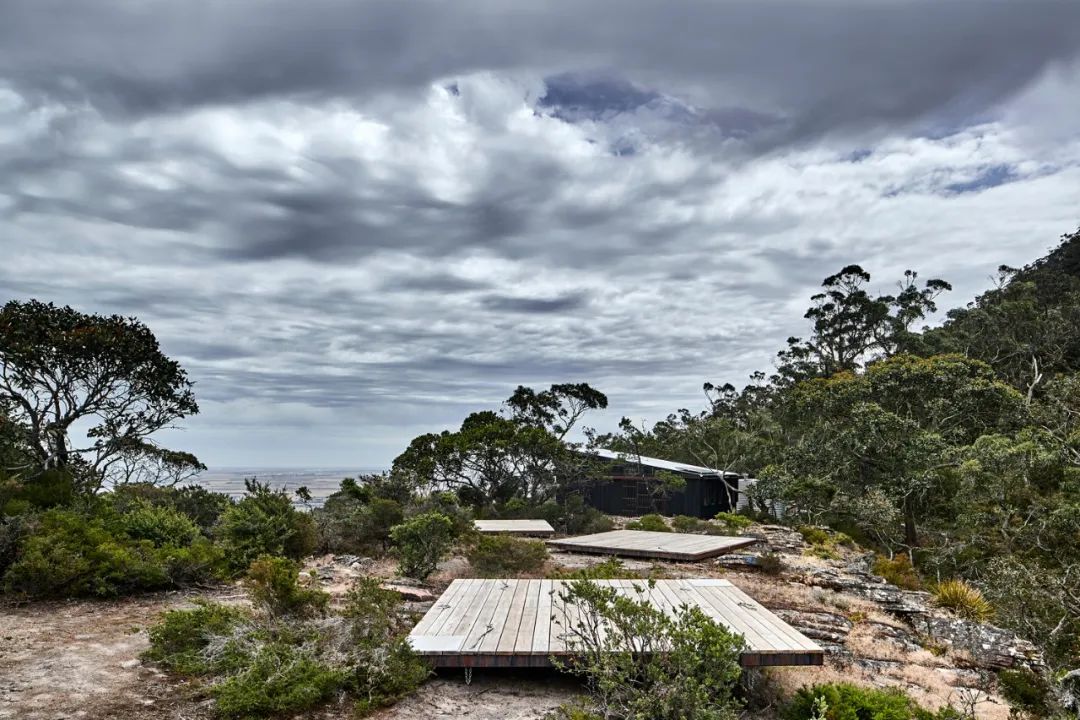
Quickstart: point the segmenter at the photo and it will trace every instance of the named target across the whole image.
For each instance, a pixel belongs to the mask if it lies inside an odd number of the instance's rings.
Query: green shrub
[[[828,531],[824,528],[813,526],[799,526],[798,531],[806,542],[812,545],[826,545],[831,543],[831,537]]]
[[[377,579],[362,578],[348,594],[341,614],[330,613],[322,593],[315,597],[299,585],[294,565],[281,558],[264,558],[257,563],[247,584],[254,604],[251,611],[203,602],[193,609],[166,612],[149,632],[151,646],[143,657],[179,674],[202,676],[217,715],[228,718],[256,718],[303,711],[341,693],[352,694],[359,715],[382,706],[410,692],[429,675],[429,668],[411,649],[406,638],[413,621],[401,613],[401,600],[397,594],[380,588]],[[318,609],[320,613],[296,612],[297,607]]]
[[[427,578],[435,569],[438,563],[448,552],[455,538],[453,522],[443,514],[435,512],[429,512],[411,518],[392,529],[391,536],[399,557],[401,574],[422,580]]]
[[[703,522],[698,518],[687,515],[677,515],[671,519],[671,528],[677,532],[688,533],[701,532],[702,526],[708,524]]]
[[[212,492],[199,485],[189,485],[174,490],[170,497],[170,502],[173,508],[187,516],[207,534],[218,524],[222,514],[233,504],[232,499],[224,493]]]
[[[559,668],[585,678],[591,694],[586,709],[602,717],[647,718],[658,720],[736,720],[739,704],[733,693],[741,675],[739,657],[744,641],[694,607],[682,608],[672,617],[645,600],[621,595],[614,588],[576,580],[559,595],[558,602],[576,606],[580,610],[578,622],[559,631],[568,633],[567,643],[575,658]],[[650,651],[661,646],[665,652]]]
[[[1052,709],[1052,689],[1047,679],[1042,675],[1026,669],[1004,670],[998,673],[998,687],[1001,694],[1013,709],[1037,717],[1044,717],[1050,714]]]
[[[101,518],[65,510],[51,510],[42,514],[36,526],[23,543],[16,559],[4,576],[4,586],[7,591],[40,597],[68,597],[87,596],[110,597],[136,591],[166,588],[172,584],[160,555],[149,541],[131,541],[110,529]]]
[[[216,525],[222,513],[232,502],[231,498],[223,493],[211,492],[198,485],[185,486],[181,488],[157,486],[151,483],[129,483],[118,486],[110,493],[106,494],[101,498],[118,513],[125,514],[137,508],[148,505],[156,508],[171,509],[185,516],[203,532],[208,534]]]
[[[595,508],[588,505],[580,494],[574,493],[566,496],[563,502],[559,503],[553,500],[546,502],[537,509],[537,516],[546,520],[560,533],[569,535],[590,534],[611,531],[614,527],[614,523],[608,516]]]
[[[469,550],[467,556],[471,565],[480,577],[506,577],[529,572],[534,572],[542,568],[548,557],[546,545],[542,541],[517,538],[507,535],[481,535]]]
[[[572,569],[556,569],[548,576],[554,579],[599,580],[616,579],[639,579],[643,577],[639,572],[627,569],[620,559],[613,557],[593,565],[585,567]]]
[[[959,579],[951,579],[938,584],[933,589],[933,603],[939,607],[950,609],[961,617],[983,623],[993,617],[993,607],[980,590]]]
[[[128,510],[117,519],[117,527],[131,539],[150,541],[156,548],[168,545],[183,546],[191,544],[200,534],[200,530],[192,520],[185,515],[169,507],[155,506],[141,500],[132,504]]]
[[[209,673],[217,669],[204,652],[213,639],[230,635],[237,626],[249,620],[249,615],[242,609],[204,601],[197,601],[197,607],[193,609],[166,611],[160,621],[148,631],[150,647],[142,656],[147,660],[158,663],[171,671],[185,675],[201,675]]]
[[[253,562],[249,569],[244,584],[256,606],[272,615],[312,615],[324,612],[329,604],[330,597],[327,593],[316,587],[304,587],[299,580],[299,566],[294,562],[282,557],[262,556]]]
[[[659,532],[672,532],[664,518],[660,514],[646,514],[634,521],[628,522],[625,526],[626,529]]]
[[[247,495],[222,513],[219,534],[231,567],[235,570],[245,570],[260,555],[269,555],[300,559],[310,554],[317,545],[317,532],[311,516],[294,508],[288,495],[283,491],[271,489],[269,485],[251,479],[245,481]]]
[[[0,578],[2,578],[7,570],[15,561],[26,539],[30,534],[34,521],[33,517],[25,514],[6,516],[0,513]]]
[[[891,560],[884,557],[878,557],[873,564],[873,572],[896,586],[911,590],[918,590],[922,588],[922,583],[911,562],[910,558],[907,554],[899,553]]]
[[[783,719],[789,720],[960,720],[960,715],[953,708],[947,707],[935,712],[921,708],[899,688],[882,689],[868,688],[846,683],[822,684],[801,688],[783,711]]]
[[[231,675],[211,687],[210,694],[216,700],[215,708],[218,715],[227,718],[253,718],[300,711],[318,705],[341,689],[347,678],[347,671],[320,660],[312,648],[278,641],[262,645],[248,659],[241,671]]]
[[[345,494],[340,492],[330,497],[322,507],[312,512],[318,531],[320,549],[325,552],[385,554],[389,545],[391,528],[403,522],[404,514],[402,508],[396,501],[375,496],[366,501],[359,499],[351,494]]]
[[[465,507],[461,503],[454,493],[444,492],[431,494],[412,507],[410,515],[420,515],[435,512],[451,520],[454,538],[466,535],[474,531],[474,519],[472,513]]]
[[[350,626],[350,668],[348,686],[357,697],[356,712],[361,715],[391,703],[415,689],[430,673],[430,669],[412,650],[406,638],[412,624],[400,614],[401,601],[397,593],[380,588],[377,579],[363,578],[347,594],[343,615]]]
[[[753,520],[745,516],[733,513],[721,512],[714,515],[714,520],[722,528],[725,533],[733,535],[737,535],[748,528],[753,524]]]
[[[58,469],[49,469],[38,473],[28,478],[10,481],[0,496],[6,514],[16,515],[28,511],[72,506],[77,496],[74,478],[70,472]]]
[[[783,570],[783,563],[781,557],[777,554],[773,552],[769,552],[761,555],[756,558],[754,565],[760,570],[768,575],[779,575]]]

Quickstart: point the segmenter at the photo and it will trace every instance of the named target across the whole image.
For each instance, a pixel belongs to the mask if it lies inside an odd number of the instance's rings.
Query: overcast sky
[[[497,406],[519,384],[587,381],[610,396],[611,409],[591,422],[606,430],[622,415],[655,421],[678,407],[700,407],[702,381],[741,383],[753,369],[767,369],[787,336],[803,332],[802,311],[824,275],[858,262],[888,291],[907,268],[954,283],[943,307],[970,302],[1001,263],[1020,265],[1041,255],[1080,223],[1080,3],[1073,0],[761,0],[725,1],[265,0],[1,0],[0,5],[0,300],[35,297],[95,312],[137,315],[194,379],[202,412],[165,440],[215,466],[376,466],[388,464],[415,434],[454,426],[470,411]]]

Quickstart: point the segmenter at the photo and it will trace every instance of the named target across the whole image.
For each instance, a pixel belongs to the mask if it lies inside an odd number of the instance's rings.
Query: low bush
[[[961,720],[961,714],[949,706],[935,712],[921,708],[899,688],[881,689],[862,687],[847,683],[818,684],[800,689],[783,711],[783,719],[788,720]]]
[[[980,590],[959,579],[952,579],[937,584],[933,589],[933,603],[939,607],[950,609],[961,617],[983,623],[993,617],[994,613],[993,607]]]
[[[312,515],[318,530],[319,547],[323,552],[362,554],[386,554],[390,543],[390,530],[404,520],[402,505],[391,499],[376,497],[364,499],[349,491],[338,491],[327,499],[323,507],[313,511]]]
[[[703,526],[708,524],[698,518],[684,515],[677,515],[671,519],[671,528],[677,532],[684,533],[690,533],[703,532]]]
[[[155,506],[145,501],[139,501],[132,504],[125,513],[118,518],[117,525],[130,539],[150,541],[156,547],[162,547],[167,545],[182,546],[191,544],[200,534],[199,528],[189,517],[169,507]]]
[[[714,520],[726,534],[737,535],[748,528],[753,524],[753,520],[748,517],[738,514],[725,512],[721,512],[714,515]]]
[[[407,640],[407,635],[412,625],[399,611],[401,601],[396,593],[380,588],[377,579],[364,578],[348,593],[343,614],[348,623],[350,634],[351,667],[348,678],[348,686],[357,698],[356,712],[363,714],[392,703],[415,689],[430,673],[430,668],[412,650]]]
[[[180,540],[188,542],[190,536],[182,521],[178,522],[175,514],[142,513],[136,520],[129,522],[126,515],[118,515],[105,507],[98,507],[93,514],[56,509],[43,512],[27,533],[2,581],[6,591],[37,597],[75,597],[84,596],[113,597],[134,592],[163,589],[212,580],[221,576],[224,564],[223,552],[204,537],[197,535],[187,544],[171,544]],[[147,521],[156,517],[167,525],[158,532]],[[134,533],[152,536],[154,540],[128,535],[129,527]]]
[[[427,578],[436,568],[438,563],[450,549],[455,539],[454,524],[451,519],[440,513],[428,512],[411,518],[392,529],[391,536],[399,557],[401,573],[406,576],[422,580]]]
[[[740,704],[733,693],[741,675],[739,657],[744,641],[694,607],[682,608],[672,617],[643,599],[621,595],[612,588],[585,581],[570,583],[557,600],[580,608],[576,624],[563,629],[575,659],[558,667],[585,679],[591,695],[576,717],[637,718],[680,720],[693,717],[701,720],[736,720]]]
[[[334,666],[320,659],[315,649],[307,645],[281,641],[273,641],[262,645],[249,655],[240,671],[226,677],[210,689],[217,714],[226,718],[254,718],[301,711],[315,706],[329,698],[341,689],[347,677],[347,670]]]
[[[614,579],[639,579],[643,577],[639,572],[627,569],[620,559],[613,557],[593,565],[581,568],[569,569],[556,568],[549,576],[554,579],[599,580]]]
[[[1011,708],[1021,713],[1037,717],[1045,717],[1051,714],[1053,705],[1052,694],[1052,689],[1046,677],[1027,669],[1003,670],[997,676],[999,693],[1008,701]]]
[[[165,508],[173,510],[185,516],[204,533],[209,535],[226,509],[232,504],[231,497],[222,493],[209,491],[198,485],[179,487],[163,487],[148,483],[129,483],[117,487],[103,498],[118,513],[127,513],[136,507],[148,505],[158,508]]]
[[[418,503],[411,506],[410,514],[415,516],[430,513],[438,513],[451,521],[453,534],[456,538],[474,532],[474,519],[470,510],[463,506],[455,494],[448,492],[439,492],[425,497]]]
[[[401,614],[398,595],[380,588],[377,580],[364,578],[349,593],[341,615],[277,612],[284,599],[295,610],[298,593],[308,592],[297,583],[293,568],[274,561],[253,569],[252,575],[270,575],[270,580],[247,585],[253,591],[254,611],[205,602],[192,609],[168,611],[149,632],[151,646],[143,657],[175,673],[204,677],[207,694],[214,700],[215,714],[227,718],[259,718],[304,711],[342,693],[353,695],[358,715],[388,704],[412,690],[429,675],[429,668],[413,653],[406,639],[411,622]],[[326,608],[320,599],[314,606]]]
[[[773,552],[769,552],[761,555],[756,558],[754,565],[760,570],[768,575],[779,575],[783,570],[783,563],[781,557],[777,554]]]
[[[232,568],[237,571],[246,570],[261,554],[300,559],[310,554],[317,545],[317,533],[314,522],[310,514],[296,510],[287,494],[281,490],[272,490],[268,484],[260,483],[254,479],[247,479],[245,483],[247,494],[240,501],[226,509],[222,514],[218,534]]]
[[[249,613],[239,608],[197,600],[197,607],[193,609],[168,611],[164,613],[158,623],[149,630],[150,647],[142,656],[147,660],[158,663],[169,670],[184,675],[202,675],[212,671],[216,668],[205,652],[210,643],[217,638],[229,636],[237,626],[250,620]]]
[[[672,532],[663,516],[654,513],[645,515],[634,521],[628,522],[625,526],[626,529],[659,532]]]
[[[883,557],[876,558],[872,568],[873,572],[893,584],[904,589],[917,590],[922,589],[922,583],[911,562],[910,558],[907,554],[901,553],[890,559]]]
[[[325,612],[330,600],[330,595],[316,587],[301,585],[299,577],[299,567],[296,563],[285,558],[268,556],[261,556],[250,566],[244,583],[255,605],[271,615],[313,615]]]
[[[547,547],[542,541],[518,538],[507,535],[481,535],[469,549],[467,555],[469,562],[480,577],[510,577],[522,573],[534,572],[542,568],[548,557]]]
[[[572,493],[567,495],[561,503],[553,500],[546,502],[537,509],[537,516],[546,520],[560,533],[571,535],[584,534],[590,534],[609,531],[614,528],[614,524],[610,517],[593,507],[587,504],[581,494]]]

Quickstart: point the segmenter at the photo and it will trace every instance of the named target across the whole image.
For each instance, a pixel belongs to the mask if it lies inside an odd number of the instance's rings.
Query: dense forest
[[[806,312],[807,333],[789,339],[770,370],[755,373],[747,383],[704,383],[704,410],[682,409],[649,426],[624,420],[615,432],[600,434],[584,426],[590,411],[608,407],[607,396],[585,383],[517,388],[500,409],[478,409],[455,430],[420,435],[406,447],[386,474],[346,480],[322,508],[304,513],[286,493],[252,480],[239,502],[187,482],[205,467],[192,454],[159,446],[154,433],[198,411],[191,382],[180,365],[164,356],[150,330],[137,319],[91,315],[37,301],[13,301],[0,308],[0,586],[8,598],[110,597],[245,578],[253,611],[209,605],[169,615],[153,637],[152,659],[177,672],[226,678],[212,686],[222,715],[240,718],[295,711],[338,693],[352,693],[366,710],[393,700],[424,679],[425,672],[403,643],[407,625],[392,619],[395,599],[370,583],[358,587],[331,624],[327,598],[303,583],[297,563],[315,551],[394,556],[402,575],[424,580],[456,543],[464,543],[474,567],[500,572],[536,570],[547,555],[541,544],[470,536],[473,517],[544,517],[564,534],[608,529],[611,520],[585,504],[582,491],[597,474],[593,459],[581,449],[604,447],[741,473],[758,479],[748,492],[752,519],[831,529],[878,553],[916,586],[932,587],[954,579],[987,606],[983,615],[1037,643],[1056,683],[1070,683],[1080,676],[1080,236],[1079,232],[1064,236],[1056,250],[1022,268],[1001,267],[994,287],[927,328],[950,284],[908,270],[889,293],[875,292],[869,272],[854,264],[825,279]],[[213,633],[237,642],[210,659],[205,653]],[[272,668],[290,668],[285,686]],[[332,667],[322,659],[334,637]],[[673,480],[659,476],[662,493]]]

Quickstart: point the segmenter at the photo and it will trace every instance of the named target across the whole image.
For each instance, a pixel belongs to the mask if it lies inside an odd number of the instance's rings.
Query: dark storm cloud
[[[641,0],[578,0],[532,4],[466,0],[453,3],[419,0],[293,2],[289,0],[67,3],[56,0],[8,0],[0,11],[0,72],[29,93],[89,102],[113,112],[140,114],[213,103],[239,103],[268,96],[359,97],[382,91],[424,87],[433,80],[479,69],[562,72],[615,68],[642,89],[639,99],[613,85],[616,105],[637,102],[656,91],[695,94],[702,107],[719,95],[756,110],[780,110],[788,117],[787,136],[800,137],[830,131],[845,123],[907,122],[934,113],[971,116],[1025,85],[1050,63],[1075,57],[1080,45],[1080,4],[1063,0],[956,0],[768,0],[652,2]],[[572,106],[587,109],[605,101],[585,100],[565,83],[554,91]]]
[[[570,312],[586,306],[590,300],[588,294],[583,292],[576,292],[550,298],[516,297],[497,294],[490,295],[482,299],[483,306],[490,310],[530,314],[549,314]]]

